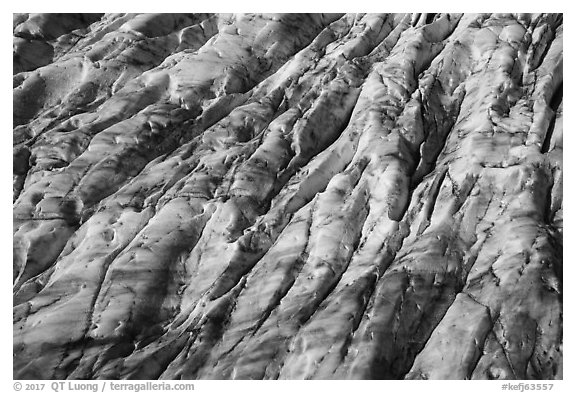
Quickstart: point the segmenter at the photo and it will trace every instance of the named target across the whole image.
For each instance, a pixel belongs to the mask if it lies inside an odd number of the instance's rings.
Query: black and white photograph
[[[499,380],[492,390],[547,390],[565,378],[563,294],[563,13],[312,13],[93,13],[13,13],[12,370],[15,390],[39,390],[26,381],[40,381],[44,391],[88,391],[92,381],[108,380],[107,391],[121,380],[157,381],[157,390],[177,379],[183,391],[211,391],[181,380]],[[518,389],[517,380],[540,386]]]

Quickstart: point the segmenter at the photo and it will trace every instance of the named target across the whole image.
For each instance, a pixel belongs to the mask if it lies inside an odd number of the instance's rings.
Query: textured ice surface
[[[20,379],[108,378],[183,379],[562,379],[562,285],[563,17],[557,14],[146,14],[14,14],[14,260],[14,377]]]

